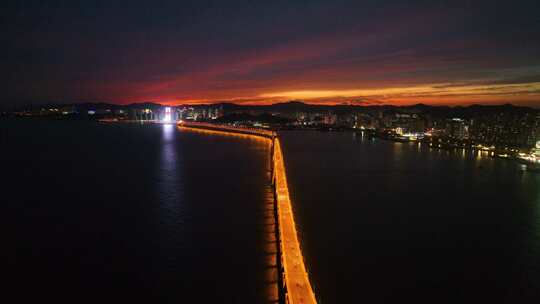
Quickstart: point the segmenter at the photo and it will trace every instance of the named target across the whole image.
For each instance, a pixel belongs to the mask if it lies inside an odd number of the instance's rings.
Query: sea
[[[268,204],[272,202],[270,147],[267,141],[181,130],[174,125],[30,119],[1,119],[0,124],[0,214],[2,245],[0,252],[4,296],[20,303],[39,301],[57,303],[268,303],[268,285],[277,283],[268,279],[266,225]],[[519,163],[465,150],[439,150],[413,143],[401,143],[371,138],[361,132],[284,131],[280,133],[294,212],[306,266],[319,303],[540,303],[540,174],[526,171]]]

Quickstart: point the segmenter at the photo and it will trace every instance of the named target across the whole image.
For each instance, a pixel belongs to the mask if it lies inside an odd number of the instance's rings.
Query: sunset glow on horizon
[[[293,101],[301,101],[305,103],[332,105],[340,104],[375,105],[408,105],[422,103],[436,105],[456,105],[518,103],[536,106],[535,101],[540,100],[540,82],[523,84],[472,84],[468,85],[462,84],[458,85],[449,83],[444,83],[424,85],[416,85],[405,87],[390,87],[363,89],[308,90],[286,91],[280,91],[265,93],[251,97],[247,96],[243,97],[232,96],[219,99],[180,99],[154,98],[156,102],[169,105],[194,104],[209,104],[219,102],[226,102],[250,105],[265,105]]]
[[[391,104],[400,105],[421,103],[439,105],[496,104],[507,103],[540,107],[540,39],[536,39],[540,30],[534,0],[515,3],[495,3],[491,1],[424,3],[392,1],[330,3],[325,1],[245,4],[241,1],[209,5],[199,3],[167,1],[162,7],[143,3],[128,11],[121,1],[104,5],[60,5],[53,10],[24,3],[13,4],[6,32],[7,47],[3,50],[6,72],[0,76],[3,89],[0,105],[55,102],[109,102],[123,104],[138,102],[155,102],[170,105],[227,102],[243,104],[265,104],[295,100],[316,104]]]

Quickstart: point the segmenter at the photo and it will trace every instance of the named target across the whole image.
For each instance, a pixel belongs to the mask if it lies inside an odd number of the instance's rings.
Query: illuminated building
[[[337,120],[337,116],[334,114],[328,113],[328,114],[324,116],[324,124],[329,125],[335,125]]]
[[[536,158],[540,158],[540,140],[538,141],[537,141],[534,150],[533,148],[533,152],[536,157]]]
[[[165,112],[162,120],[164,123],[168,123],[172,122],[172,118],[171,109],[170,107],[165,107]]]
[[[468,127],[465,123],[463,119],[458,118],[454,118],[452,119],[447,121],[446,128],[445,130],[447,135],[456,139],[463,139],[468,138]]]

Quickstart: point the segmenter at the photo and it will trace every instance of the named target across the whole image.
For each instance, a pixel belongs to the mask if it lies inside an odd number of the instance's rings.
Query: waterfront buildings
[[[102,119],[149,121],[167,120],[174,121],[183,120],[203,122],[215,121],[220,123],[270,127],[278,129],[283,128],[305,128],[318,129],[323,128],[337,130],[352,129],[369,130],[376,133],[397,135],[410,134],[421,134],[447,142],[457,141],[461,145],[479,145],[491,147],[530,150],[540,138],[540,112],[536,109],[507,105],[497,106],[437,107],[418,105],[402,107],[390,106],[360,106],[342,105],[330,106],[310,105],[299,102],[286,103],[264,106],[245,106],[230,104],[188,105],[184,106],[166,106],[150,103],[123,105],[116,105],[100,103],[30,107],[13,113],[20,116],[42,116],[63,118],[84,117],[97,120]]]

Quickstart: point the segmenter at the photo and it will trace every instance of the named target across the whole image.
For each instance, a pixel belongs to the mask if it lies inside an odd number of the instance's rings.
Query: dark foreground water
[[[180,132],[174,126],[124,124],[103,124],[69,121],[0,120],[1,192],[0,206],[2,299],[15,295],[17,304],[32,300],[61,303],[257,303],[265,300],[264,206],[268,201],[268,148],[263,142],[237,137]],[[320,303],[540,303],[540,175],[523,172],[518,164],[461,151],[440,151],[408,144],[367,139],[348,133],[289,132],[283,135],[283,145],[293,203],[307,264]]]
[[[283,135],[283,146],[292,198],[306,258],[312,280],[321,303],[540,303],[540,175],[521,171],[520,166],[513,162],[476,155],[463,151],[440,151],[409,144],[367,139],[348,133],[290,132]]]
[[[0,253],[3,303],[11,296],[13,304],[38,300],[44,303],[257,303],[264,300],[264,206],[269,187],[268,168],[268,147],[262,142],[241,138],[180,132],[173,126],[125,124],[104,124],[70,121],[0,121],[1,191],[0,205],[1,239]]]

